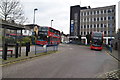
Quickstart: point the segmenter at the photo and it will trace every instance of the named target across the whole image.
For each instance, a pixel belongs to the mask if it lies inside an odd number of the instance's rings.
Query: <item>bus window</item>
[[[39,31],[48,31],[48,28],[46,27],[41,27],[40,26]]]

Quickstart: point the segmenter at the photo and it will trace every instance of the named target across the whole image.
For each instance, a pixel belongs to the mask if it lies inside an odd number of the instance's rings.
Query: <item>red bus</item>
[[[58,45],[60,42],[60,31],[50,27],[39,27],[38,33],[38,37],[36,43],[38,45]]]
[[[92,32],[91,39],[91,47],[90,45],[91,51],[93,49],[98,50],[102,50],[103,49],[102,44],[103,46],[103,33],[101,32]]]

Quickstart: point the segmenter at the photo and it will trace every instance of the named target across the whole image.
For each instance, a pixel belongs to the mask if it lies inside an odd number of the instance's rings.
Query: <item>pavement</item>
[[[111,55],[113,57],[120,62],[120,60],[119,51],[117,50],[112,49],[112,51],[111,51],[108,49],[106,49],[107,53]]]
[[[106,50],[99,51],[91,50],[90,49],[88,46],[84,46],[67,44],[61,44],[59,47],[58,51],[60,51],[56,54],[52,54],[36,58],[37,59],[30,60],[23,62],[17,63],[13,65],[5,66],[3,66],[3,78],[96,78],[96,76],[112,71],[117,70],[118,68],[118,62],[112,57],[106,53]]]

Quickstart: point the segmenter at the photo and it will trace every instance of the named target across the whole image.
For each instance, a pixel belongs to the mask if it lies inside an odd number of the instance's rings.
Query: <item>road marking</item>
[[[105,53],[106,53],[116,60],[118,62],[120,62],[120,60],[116,58],[116,57],[109,53],[110,52],[105,51]]]

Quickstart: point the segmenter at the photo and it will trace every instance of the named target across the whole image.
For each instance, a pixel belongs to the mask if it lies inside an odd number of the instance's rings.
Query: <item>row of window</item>
[[[115,18],[113,16],[109,16],[107,17],[103,17],[91,18],[87,18],[81,19],[81,22],[94,21],[100,21],[109,20],[113,20]]]
[[[111,34],[111,31],[102,31],[100,32],[104,32],[102,33],[106,35]],[[86,35],[92,33],[90,32],[81,32],[82,37],[84,35]],[[113,35],[114,31],[112,31],[112,32]]]
[[[82,24],[81,29],[84,28],[100,28],[104,27],[104,28],[108,26],[109,27],[113,27],[115,25],[111,24],[94,24],[92,25],[83,25]]]
[[[81,12],[81,16],[94,15],[98,14],[102,14],[111,13],[115,11],[116,10],[110,9],[106,10],[101,10],[91,11],[87,11],[83,12],[85,11]]]

